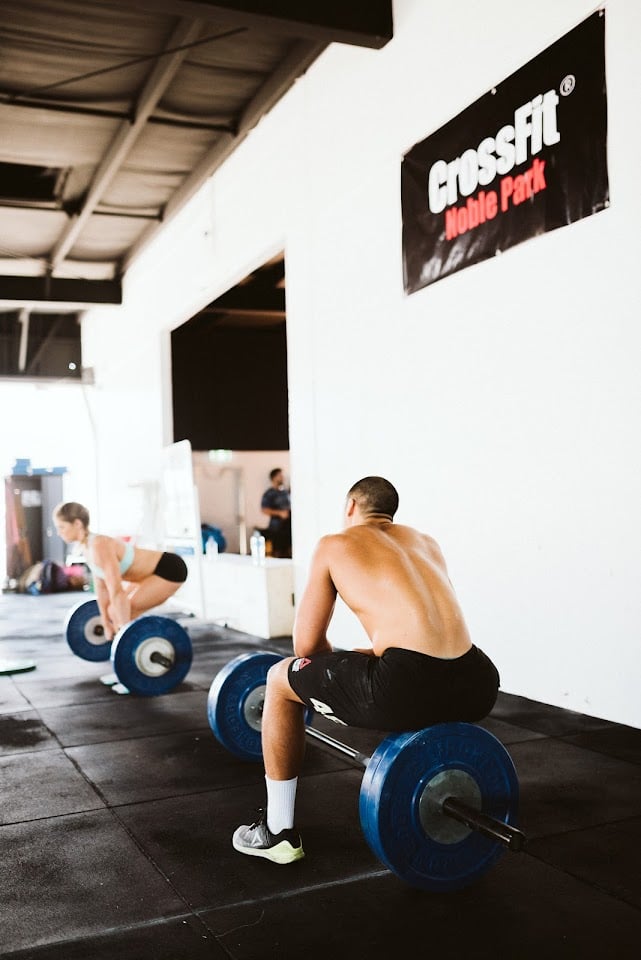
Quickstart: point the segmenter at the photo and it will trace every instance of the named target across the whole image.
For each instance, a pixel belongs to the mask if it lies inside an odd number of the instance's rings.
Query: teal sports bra
[[[128,541],[123,541],[125,545],[125,550],[122,558],[119,563],[120,574],[124,575],[132,565],[134,557],[134,546],[132,542]],[[104,580],[105,578],[104,571],[96,564],[89,562],[90,568],[95,577]]]

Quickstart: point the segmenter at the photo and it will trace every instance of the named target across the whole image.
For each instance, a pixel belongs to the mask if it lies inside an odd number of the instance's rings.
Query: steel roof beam
[[[292,84],[320,54],[326,46],[302,41],[295,45],[289,55],[269,77],[243,111],[235,134],[223,134],[213,148],[208,151],[172,196],[163,210],[160,223],[149,226],[129,250],[120,265],[119,273],[123,276],[134,260],[166,223],[176,215],[214,172],[232,153],[266,112],[278,101]]]
[[[72,115],[88,116],[97,119],[118,120],[126,120],[129,124],[130,114],[123,109],[119,110],[103,109],[61,100],[59,101],[29,99],[22,97],[17,105],[21,108],[64,113]],[[228,117],[207,118],[181,113],[174,112],[170,114],[165,111],[153,116],[149,116],[148,123],[173,128],[183,128],[217,132],[229,132],[233,126],[233,120]],[[0,105],[11,104],[11,95],[6,92],[0,92]]]
[[[392,0],[300,0],[130,0],[131,6],[175,15],[197,17],[203,20],[225,17],[250,28],[327,44],[336,42],[372,48],[382,48],[393,36],[393,21]]]
[[[189,51],[181,50],[166,56],[159,52],[157,61],[138,98],[133,119],[122,123],[98,167],[80,210],[75,216],[71,217],[53,249],[49,259],[49,269],[53,274],[66,257],[86,223],[100,202],[106,190],[144,129],[149,117]],[[201,31],[201,21],[183,20],[178,25],[168,42],[166,48],[187,44],[197,39]]]
[[[29,303],[44,302],[94,305],[99,304],[122,304],[122,285],[120,279],[110,280],[96,280],[41,276],[0,276],[0,301],[5,302]]]

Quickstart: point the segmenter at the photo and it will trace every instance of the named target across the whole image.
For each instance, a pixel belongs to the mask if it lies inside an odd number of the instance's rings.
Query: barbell
[[[507,850],[520,851],[527,839],[517,827],[518,781],[514,765],[505,747],[488,730],[468,723],[440,723],[416,732],[393,734],[384,739],[370,757],[308,725],[308,710],[305,729],[308,736],[366,768],[359,797],[359,814],[362,830],[372,851],[391,871],[412,886],[431,891],[452,891],[469,885],[486,873]],[[243,760],[262,760],[261,721],[268,668],[283,658],[276,653],[260,652],[240,655],[220,671],[210,687],[207,704],[209,725],[222,746]]]
[[[130,692],[142,696],[157,696],[168,692],[182,682],[190,669],[192,658],[192,646],[187,630],[170,618],[154,615],[142,615],[121,628],[112,641],[106,640],[97,600],[88,600],[77,604],[68,614],[65,624],[65,635],[72,652],[83,659],[96,662],[112,660],[113,670],[119,683]]]

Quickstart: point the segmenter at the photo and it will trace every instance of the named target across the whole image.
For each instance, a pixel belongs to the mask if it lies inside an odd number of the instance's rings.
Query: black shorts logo
[[[311,659],[303,657],[295,660],[292,664],[291,668],[292,672],[298,672],[306,666],[311,663]]]
[[[312,697],[310,697],[310,702],[314,709],[323,716],[332,721],[338,724],[347,726],[347,724],[336,716],[333,712],[332,708],[327,704]]]

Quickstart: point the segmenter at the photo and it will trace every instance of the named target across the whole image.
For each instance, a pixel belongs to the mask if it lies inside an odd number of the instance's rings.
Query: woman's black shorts
[[[187,578],[187,567],[183,559],[179,555],[169,552],[163,552],[158,562],[153,574],[173,583],[183,583]]]
[[[290,665],[288,675],[291,688],[305,704],[338,723],[372,729],[398,732],[416,730],[440,722],[460,721],[473,722],[483,719],[491,710],[496,700],[500,681],[498,671],[492,662],[478,647],[473,647],[458,659],[443,659],[394,647],[389,648],[379,657],[348,651],[338,651],[309,658],[297,658]]]

